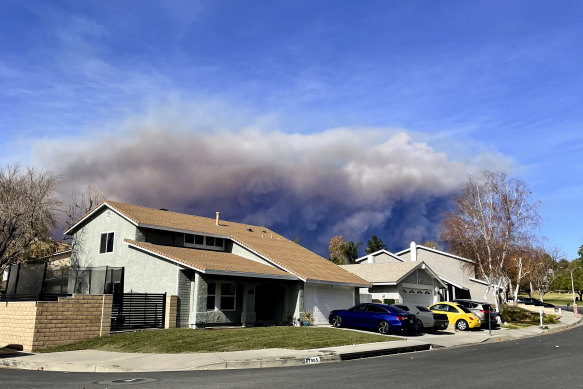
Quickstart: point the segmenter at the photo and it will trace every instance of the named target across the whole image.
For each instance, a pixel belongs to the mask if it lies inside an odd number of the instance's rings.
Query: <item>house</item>
[[[428,306],[440,300],[440,292],[447,287],[425,262],[405,262],[396,258],[396,262],[366,263],[347,265],[342,265],[341,267],[373,284],[369,289],[362,288],[359,293],[371,295],[371,300],[377,300],[381,302],[387,302],[413,304]],[[385,253],[378,252],[370,256],[379,259],[384,259]],[[391,256],[394,254],[387,253]]]
[[[488,293],[488,283],[477,278],[475,272],[474,261],[442,251],[419,245],[412,241],[410,247],[394,254],[384,250],[380,250],[374,253],[358,258],[355,262],[361,265],[378,264],[423,263],[430,268],[433,273],[437,275],[440,281],[445,285],[444,289],[440,289],[437,301],[445,301],[460,298],[471,298],[477,300],[481,300],[492,301],[493,295]],[[355,273],[371,282],[373,279],[368,279],[364,273]]]
[[[264,227],[221,220],[218,211],[215,219],[109,201],[105,201],[87,214],[64,233],[73,237],[72,267],[123,267],[123,292],[167,293],[178,296],[178,326],[200,328],[208,326],[274,324],[290,322],[306,311],[313,313],[317,324],[327,323],[330,310],[349,307],[358,302],[358,288],[371,286],[368,282],[303,247]]]
[[[454,255],[446,252],[416,244],[415,242],[411,242],[410,248],[397,252],[395,255],[404,260],[414,262],[423,261],[433,269],[447,286],[443,300],[452,300],[458,298],[470,298],[476,300],[480,300],[493,302],[493,294],[488,292],[489,290],[488,283],[476,277],[475,268],[475,263],[473,260]]]

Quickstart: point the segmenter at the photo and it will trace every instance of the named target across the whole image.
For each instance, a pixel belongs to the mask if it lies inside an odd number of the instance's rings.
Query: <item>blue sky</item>
[[[0,9],[0,164],[17,163],[51,169],[63,176],[63,193],[90,183],[105,187],[114,199],[213,216],[217,207],[239,221],[264,223],[324,254],[331,233],[362,241],[375,232],[394,249],[405,248],[409,240],[435,239],[440,212],[465,176],[482,168],[503,169],[529,183],[535,199],[540,199],[544,223],[540,232],[572,258],[583,241],[579,220],[583,214],[583,160],[582,60],[583,6],[580,2],[498,1],[317,2],[219,1],[3,1]],[[195,187],[189,196],[184,177]],[[342,177],[320,186],[337,173]],[[238,185],[220,184],[226,178]],[[254,188],[240,190],[251,181]],[[250,177],[240,183],[235,177]]]

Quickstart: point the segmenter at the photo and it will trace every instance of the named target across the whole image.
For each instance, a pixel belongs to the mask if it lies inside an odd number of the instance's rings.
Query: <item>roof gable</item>
[[[402,263],[394,263],[372,264],[366,263],[354,265],[341,265],[341,267],[362,278],[374,284],[397,284],[403,280],[413,272],[418,269],[422,269],[444,286],[438,275],[423,262],[404,262]]]
[[[470,263],[474,263],[474,261],[470,259],[455,255],[450,253],[420,245],[416,245],[417,248],[420,249],[437,254],[445,256],[462,261]],[[406,249],[398,252],[394,255],[400,256],[407,253],[411,251],[411,247]]]

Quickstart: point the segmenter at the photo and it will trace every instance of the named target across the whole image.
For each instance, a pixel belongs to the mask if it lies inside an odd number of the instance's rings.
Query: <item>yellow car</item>
[[[432,311],[438,313],[446,314],[450,324],[455,324],[456,329],[462,331],[477,327],[480,328],[481,322],[479,318],[467,308],[452,302],[440,302],[427,307]]]

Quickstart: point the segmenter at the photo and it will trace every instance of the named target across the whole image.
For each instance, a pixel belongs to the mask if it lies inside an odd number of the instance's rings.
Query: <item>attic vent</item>
[[[252,228],[250,226],[249,228],[248,226],[247,231],[252,232],[253,232]]]
[[[163,211],[167,211],[169,210],[165,208],[161,208],[159,210]]]

